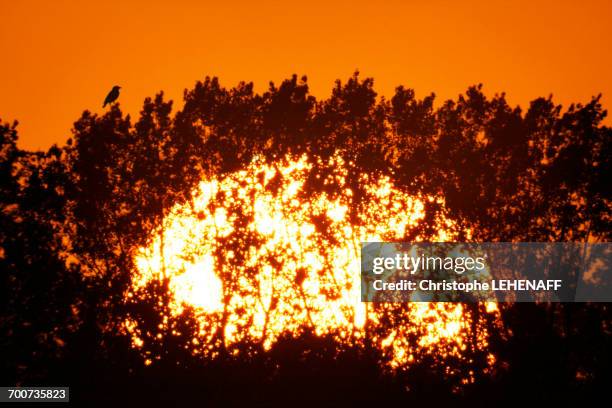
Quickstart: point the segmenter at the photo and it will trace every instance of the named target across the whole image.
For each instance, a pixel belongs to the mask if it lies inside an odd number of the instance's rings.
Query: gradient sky
[[[414,88],[419,97],[433,91],[441,98],[453,98],[472,84],[483,82],[487,93],[506,91],[510,103],[524,105],[535,97],[553,94],[557,103],[585,102],[601,91],[607,108],[612,94],[612,1],[601,0],[559,1],[472,1],[410,0],[398,1],[278,1],[192,1],[124,0],[56,1],[0,0],[0,118],[5,121],[20,120],[21,147],[42,150],[54,143],[65,143],[73,123],[85,108],[102,114],[102,101],[114,83],[122,86],[121,107],[134,116],[138,113],[144,98],[162,90],[180,106],[183,90],[207,75],[219,76],[224,85],[231,86],[242,80],[254,81],[258,91],[264,91],[270,79],[277,82],[295,73],[308,75],[313,95],[327,97],[336,78],[346,79],[358,68],[364,76],[373,76],[378,92],[389,96],[399,83]]]

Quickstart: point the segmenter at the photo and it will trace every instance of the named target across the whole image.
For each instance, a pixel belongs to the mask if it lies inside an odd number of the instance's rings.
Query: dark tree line
[[[245,360],[227,355],[206,362],[192,357],[190,339],[196,324],[190,309],[174,323],[181,336],[168,336],[151,346],[160,359],[147,368],[120,328],[127,314],[137,320],[153,338],[167,303],[167,281],[149,286],[142,301],[126,301],[125,294],[130,283],[134,249],[144,244],[174,203],[184,201],[200,180],[240,170],[258,155],[271,162],[291,153],[326,159],[338,152],[350,161],[347,182],[356,197],[348,217],[356,217],[359,206],[367,206],[359,175],[388,176],[401,189],[415,195],[444,197],[445,202],[425,201],[425,221],[406,233],[405,240],[435,235],[440,215],[455,220],[458,237],[475,241],[548,241],[610,242],[611,227],[610,151],[612,130],[601,123],[606,115],[599,98],[563,109],[549,97],[534,100],[526,110],[508,105],[504,94],[486,97],[480,86],[470,87],[463,96],[434,105],[434,94],[418,99],[412,89],[398,87],[391,99],[377,97],[372,79],[361,79],[356,73],[345,82],[338,81],[329,98],[319,100],[310,95],[306,78],[292,77],[260,94],[247,82],[225,89],[216,78],[206,78],[184,93],[184,106],[174,113],[162,94],[146,99],[136,121],[114,104],[102,117],[86,110],[74,125],[72,139],[63,147],[54,146],[44,153],[19,149],[16,123],[0,125],[0,382],[5,385],[71,385],[74,400],[114,401],[118,395],[137,401],[206,401],[221,405],[251,401],[263,405],[321,401],[355,405],[364,401],[419,401],[486,402],[504,395],[521,400],[516,392],[524,392],[533,401],[566,401],[595,395],[610,383],[611,315],[608,304],[517,304],[502,307],[502,320],[511,336],[492,335],[490,349],[506,364],[454,393],[441,368],[425,358],[403,374],[382,373],[374,350],[339,349],[330,338],[305,335],[279,340],[269,353]],[[305,191],[328,189],[321,181],[328,169],[314,169]],[[128,384],[138,390],[132,396],[125,391]]]

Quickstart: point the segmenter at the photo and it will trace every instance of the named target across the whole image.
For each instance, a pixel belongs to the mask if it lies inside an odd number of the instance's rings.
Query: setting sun
[[[187,203],[176,205],[164,220],[163,225],[151,238],[149,246],[141,248],[136,258],[137,271],[132,285],[135,293],[149,282],[167,277],[174,301],[172,311],[176,317],[186,305],[195,308],[205,338],[222,329],[225,348],[242,341],[261,343],[268,349],[280,335],[310,330],[318,335],[333,334],[339,343],[362,344],[365,336],[384,352],[392,356],[391,367],[407,365],[418,352],[425,351],[442,359],[447,355],[461,356],[467,342],[477,340],[473,347],[486,350],[487,331],[472,324],[470,313],[460,305],[444,304],[375,305],[361,302],[359,280],[359,248],[362,241],[399,240],[424,217],[422,200],[397,190],[387,178],[373,179],[364,173],[362,180],[369,195],[365,200],[370,204],[359,212],[357,225],[347,219],[347,210],[354,207],[352,193],[345,183],[348,163],[337,154],[327,162],[310,162],[307,156],[290,157],[268,164],[258,157],[245,169],[225,177],[202,181]],[[389,308],[402,310],[399,315],[409,324],[397,326],[384,338],[366,332],[366,326],[376,325]],[[332,170],[325,183],[338,193],[331,196],[324,192],[306,193],[303,186],[313,166]],[[249,236],[250,245],[237,256],[234,241]],[[440,236],[449,236],[443,229],[448,220],[440,224]],[[129,324],[130,331],[138,338],[138,328]],[[208,345],[204,344],[200,352],[210,352]],[[498,309],[488,306],[487,313],[493,313]],[[227,312],[225,324],[220,316]],[[408,339],[416,334],[415,344]]]

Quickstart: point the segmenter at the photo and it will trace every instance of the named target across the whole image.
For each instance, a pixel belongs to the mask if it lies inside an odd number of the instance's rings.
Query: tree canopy
[[[0,125],[0,365],[3,384],[70,384],[75,400],[111,401],[105,387],[148,389],[147,399],[158,402],[175,398],[170,389],[187,389],[181,399],[279,404],[315,388],[332,401],[424,401],[428,391],[437,390],[435,399],[470,401],[505,390],[521,389],[539,400],[577,398],[602,390],[610,380],[611,316],[608,304],[516,304],[501,307],[499,321],[487,321],[490,335],[488,348],[497,364],[487,364],[487,353],[475,352],[453,366],[463,374],[477,372],[468,384],[450,379],[448,364],[425,354],[403,371],[388,372],[379,363],[386,358],[365,344],[340,344],[330,335],[316,335],[310,330],[280,338],[268,351],[234,355],[221,349],[205,359],[194,357],[193,333],[199,329],[193,310],[186,306],[179,318],[164,322],[170,298],[167,279],[149,284],[137,299],[129,296],[137,249],[147,245],[177,204],[188,203],[201,181],[235,175],[256,160],[274,166],[287,157],[303,157],[312,166],[304,182],[303,202],[323,191],[330,200],[341,199],[344,190],[324,181],[335,176],[335,165],[322,165],[341,158],[346,165],[343,186],[352,192],[346,215],[353,225],[359,224],[373,199],[363,180],[386,178],[404,195],[423,198],[423,216],[416,225],[407,226],[397,238],[406,241],[436,238],[442,218],[454,221],[446,227],[457,240],[476,242],[610,242],[611,220],[611,129],[602,123],[606,115],[599,97],[563,109],[549,97],[535,99],[527,108],[509,106],[504,93],[488,97],[478,84],[453,100],[437,102],[433,93],[419,100],[413,90],[400,85],[389,99],[377,95],[373,80],[355,74],[345,81],[337,81],[329,98],[318,99],[309,94],[307,78],[296,75],[257,94],[250,82],[227,88],[209,76],[184,93],[184,105],[176,111],[162,93],[146,99],[135,121],[114,103],[102,116],[85,110],[74,124],[72,137],[65,146],[52,146],[46,153],[19,149],[17,123]],[[232,210],[243,223],[239,239],[222,241],[238,254],[260,244],[261,237],[247,233],[248,211],[235,204]],[[146,359],[123,328],[127,317],[138,323],[145,342]],[[378,329],[382,332],[402,324],[402,307],[386,311]],[[312,219],[325,240],[333,240],[323,219]],[[478,317],[485,306],[475,304],[469,311]],[[301,285],[304,273],[296,269],[295,283]],[[224,197],[211,201],[211,212]],[[139,402],[143,395],[125,396]],[[151,384],[166,384],[152,391]],[[304,396],[305,404],[317,396]],[[256,346],[238,344],[246,350]]]

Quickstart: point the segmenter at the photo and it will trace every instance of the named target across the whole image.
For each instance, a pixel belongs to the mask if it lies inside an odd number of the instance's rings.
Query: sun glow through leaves
[[[194,343],[202,346],[194,351],[213,356],[220,347],[231,350],[233,345],[243,342],[259,344],[268,350],[282,334],[310,331],[317,335],[332,334],[339,344],[361,345],[368,339],[388,357],[388,365],[396,368],[408,365],[418,353],[435,353],[440,356],[460,356],[471,341],[473,348],[485,350],[487,346],[487,332],[460,304],[434,303],[392,304],[368,304],[360,301],[359,249],[362,241],[400,241],[424,216],[423,201],[395,188],[388,178],[362,174],[359,181],[366,194],[358,202],[346,180],[350,164],[337,155],[325,162],[318,160],[313,163],[304,155],[269,163],[257,158],[244,170],[221,177],[202,181],[189,202],[176,205],[153,236],[149,245],[140,249],[135,259],[136,269],[132,284],[132,297],[150,282],[167,277],[171,294],[171,317],[176,317],[187,304],[196,311],[200,333],[195,333]],[[326,169],[317,189],[306,188],[313,175],[313,166]],[[143,346],[136,323],[128,321],[125,326],[132,335],[135,347]],[[448,239],[449,220],[441,220],[437,240]],[[380,322],[391,315],[394,323],[385,330],[380,329]],[[497,313],[497,307],[488,305],[482,309],[487,313]]]

